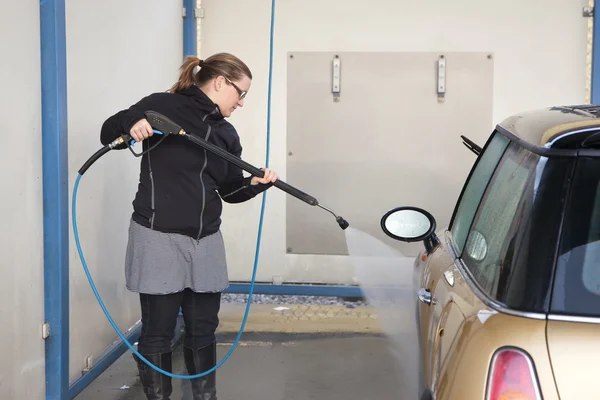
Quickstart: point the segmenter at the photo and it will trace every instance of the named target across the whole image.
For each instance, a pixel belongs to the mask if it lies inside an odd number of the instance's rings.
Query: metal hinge
[[[593,17],[594,13],[594,7],[590,6],[587,6],[583,7],[583,16],[586,17]]]
[[[85,366],[82,372],[85,374],[86,373],[90,372],[93,366],[93,356],[87,356],[85,360]]]
[[[283,283],[283,277],[279,275],[273,275],[272,278],[272,284],[275,285],[282,285]]]
[[[437,79],[437,88],[438,102],[443,103],[445,99],[446,89],[446,59],[444,55],[440,55],[438,58]]]
[[[333,102],[340,102],[341,82],[341,61],[340,56],[336,54],[332,61],[332,88],[331,88],[333,96]]]
[[[199,18],[204,18],[205,14],[204,9],[200,7],[195,9],[194,10],[194,18],[198,19]],[[184,6],[182,12],[182,16],[184,19],[187,15],[187,10]]]
[[[47,339],[50,335],[50,324],[48,323],[44,323],[42,326],[42,337],[43,339]]]

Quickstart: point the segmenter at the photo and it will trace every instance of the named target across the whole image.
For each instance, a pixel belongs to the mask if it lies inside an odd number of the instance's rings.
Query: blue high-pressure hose
[[[77,177],[73,190],[72,201],[72,217],[75,240],[81,262],[91,287],[105,315],[116,332],[130,350],[148,365],[157,371],[172,378],[187,379],[195,379],[210,374],[222,365],[229,357],[237,346],[245,327],[251,303],[258,263],[263,223],[264,212],[266,200],[266,190],[262,195],[262,201],[253,270],[247,305],[240,329],[235,341],[232,347],[222,360],[214,367],[202,373],[194,375],[181,375],[172,373],[158,368],[146,359],[131,345],[118,328],[104,304],[93,281],[86,263],[81,246],[78,233],[76,217],[76,198],[78,189],[82,174],[80,173]],[[273,38],[275,6],[275,0],[272,0],[271,9],[270,44],[269,76],[268,87],[267,124],[266,157],[266,163],[265,167],[269,167],[270,149],[271,95],[272,81],[273,55]],[[154,133],[159,134],[163,133],[155,130]]]

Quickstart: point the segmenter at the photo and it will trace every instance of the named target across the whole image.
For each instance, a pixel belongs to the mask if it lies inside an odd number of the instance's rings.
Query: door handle
[[[436,302],[431,293],[428,289],[422,288],[418,290],[418,297],[421,302],[427,304],[427,305],[436,304]]]

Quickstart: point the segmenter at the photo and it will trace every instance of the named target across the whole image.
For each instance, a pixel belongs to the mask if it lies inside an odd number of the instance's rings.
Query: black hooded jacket
[[[181,136],[169,135],[157,146],[142,156],[138,190],[133,203],[133,220],[146,227],[163,232],[183,234],[197,239],[218,232],[221,222],[222,200],[229,203],[239,203],[251,199],[272,185],[250,185],[250,177],[244,177],[243,170],[195,144]],[[195,85],[179,93],[156,93],[149,95],[130,107],[108,118],[102,126],[100,140],[102,144],[106,145],[130,130],[137,121],[144,118],[144,112],[152,110],[164,115],[182,127],[187,133],[199,136],[241,158],[242,148],[238,134],[232,125],[224,119],[217,106]],[[162,136],[156,134],[141,143],[144,152],[161,140]]]

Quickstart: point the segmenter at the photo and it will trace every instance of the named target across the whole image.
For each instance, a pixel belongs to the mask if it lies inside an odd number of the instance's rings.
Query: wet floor
[[[398,383],[399,370],[389,342],[384,336],[359,334],[267,334],[262,333],[245,335],[229,358],[217,371],[218,400],[302,400],[325,399],[333,400],[398,399],[402,390]],[[75,399],[92,400],[103,399],[120,400],[144,400],[145,398],[136,376],[135,367],[131,354],[127,353]],[[190,399],[188,382],[175,379],[172,399]],[[174,354],[174,372],[181,374],[187,374],[183,365],[181,346],[176,346]],[[222,359],[231,347],[234,337],[219,337],[218,358]]]
[[[218,400],[362,400],[366,399],[389,400],[413,400],[417,398],[418,369],[415,365],[416,345],[410,328],[410,311],[395,307],[386,315],[386,322],[397,330],[381,330],[382,315],[367,307],[285,305],[281,308],[274,305],[254,305],[250,314],[244,334],[233,353],[217,371]],[[146,400],[138,379],[135,363],[129,350],[79,395],[75,400]],[[244,305],[223,305],[221,310],[217,353],[219,361],[228,353],[237,335],[244,309]],[[174,379],[172,400],[191,399],[188,380]],[[175,374],[187,375],[180,344],[174,348],[173,365]]]

